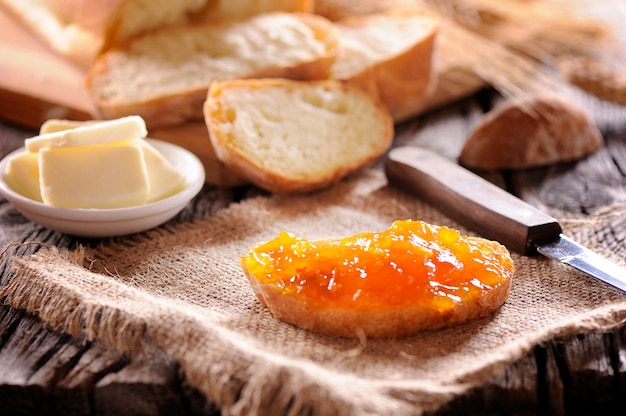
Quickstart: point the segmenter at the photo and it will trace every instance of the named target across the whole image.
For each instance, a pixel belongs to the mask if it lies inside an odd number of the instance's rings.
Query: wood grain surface
[[[99,415],[135,414],[168,415],[220,415],[219,408],[186,384],[185,376],[174,362],[164,359],[147,362],[121,355],[104,345],[70,337],[50,330],[36,317],[0,304],[0,401],[2,414]],[[622,414],[618,409],[626,403],[626,327],[619,327],[607,332],[583,333],[536,345],[533,351],[487,383],[453,400],[433,414]],[[594,112],[608,142],[603,149],[583,161],[518,172],[482,174],[490,180],[504,186],[527,201],[557,217],[579,219],[607,205],[626,202],[626,112],[601,104]],[[448,157],[455,157],[473,127],[499,96],[487,90],[474,97],[422,116],[398,126],[395,145],[414,144],[424,146]],[[79,240],[38,227],[24,218],[5,200],[0,198],[0,246],[27,241],[35,241],[62,247],[98,243]],[[252,187],[222,188],[207,184],[198,197],[177,217],[176,221],[185,221],[196,216],[211,215],[231,203],[259,191]],[[0,126],[0,157],[18,147],[34,131],[2,122]],[[626,256],[626,221],[617,218],[611,230],[597,230],[615,246],[616,255]],[[5,284],[9,275],[9,255],[0,258],[0,284]],[[19,255],[37,251],[36,245],[8,249]],[[8,239],[8,235],[20,235],[18,241]],[[382,162],[373,167],[381,168]]]

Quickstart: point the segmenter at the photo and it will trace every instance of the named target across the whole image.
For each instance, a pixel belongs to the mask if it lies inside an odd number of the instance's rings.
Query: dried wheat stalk
[[[452,45],[452,56],[442,58],[462,61],[464,68],[458,68],[447,75],[455,77],[449,85],[458,80],[459,89],[463,88],[465,78],[471,79],[472,75],[478,75],[508,98],[515,100],[530,93],[554,92],[561,95],[566,94],[570,85],[575,85],[601,98],[622,103],[626,102],[626,81],[621,74],[626,72],[626,46],[619,43],[608,25],[603,21],[580,17],[590,10],[597,10],[603,3],[614,20],[621,24],[626,18],[626,5],[619,0],[555,0],[316,0],[316,6],[319,13],[336,20],[350,15],[399,11],[414,8],[428,11],[441,17],[441,37],[445,38],[448,54]]]
[[[501,0],[497,2],[482,0],[418,0],[419,7],[424,7],[438,14],[444,22],[442,35],[452,37],[461,44],[457,52],[470,55],[471,69],[506,96],[515,99],[527,93],[555,92],[561,95],[567,92],[565,81],[603,99],[626,104],[626,78],[622,75],[626,66],[626,49],[605,22],[588,18],[582,19],[575,15],[582,14],[582,8],[597,7],[598,3],[587,0]],[[626,6],[621,10],[626,16]]]

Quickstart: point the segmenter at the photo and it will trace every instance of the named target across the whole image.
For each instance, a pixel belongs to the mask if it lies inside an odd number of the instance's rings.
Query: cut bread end
[[[308,192],[329,186],[348,174],[375,161],[390,147],[394,131],[393,120],[383,105],[376,99],[359,89],[334,80],[314,81],[295,81],[282,79],[216,81],[211,86],[204,107],[205,120],[216,155],[231,169],[258,186],[271,192],[282,193],[299,193]]]
[[[552,95],[532,95],[517,102],[507,102],[503,105],[492,110],[487,114],[470,135],[459,156],[459,162],[466,167],[483,170],[499,170],[522,169],[577,160],[594,152],[604,145],[602,134],[587,112],[576,104]]]

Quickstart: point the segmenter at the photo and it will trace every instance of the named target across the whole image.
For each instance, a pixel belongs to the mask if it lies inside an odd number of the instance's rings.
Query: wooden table
[[[116,415],[121,414],[220,414],[219,408],[185,383],[185,376],[174,363],[164,359],[148,362],[131,359],[102,344],[89,342],[50,330],[36,317],[0,303],[0,414]],[[537,345],[531,352],[488,383],[451,402],[435,414],[480,414],[493,413],[570,414],[603,413],[626,403],[626,327],[620,327],[606,333],[583,333]],[[524,171],[490,175],[489,179],[506,185],[510,191],[558,217],[579,218],[599,207],[617,202],[626,202],[626,112],[613,106],[600,105],[594,111],[607,140],[607,146],[589,158],[580,162]],[[406,143],[408,138],[452,158],[456,155],[472,127],[493,104],[497,95],[490,91],[482,91],[476,96],[422,116],[398,126],[396,144]],[[64,247],[90,243],[44,229],[29,222],[2,198],[0,202],[0,248],[10,243],[33,241]],[[208,215],[245,196],[249,188],[221,189],[208,185],[176,220],[185,221],[194,216]],[[3,122],[0,126],[0,157],[21,146],[23,139],[35,133]],[[0,284],[6,284],[10,261],[6,255],[0,259]],[[438,144],[437,137],[446,137],[445,148]],[[20,253],[34,252],[36,247],[21,248]],[[9,238],[10,234],[19,235],[18,242]],[[626,228],[620,237],[624,241]]]

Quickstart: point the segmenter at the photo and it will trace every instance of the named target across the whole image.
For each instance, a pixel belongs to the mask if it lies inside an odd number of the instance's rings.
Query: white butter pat
[[[40,135],[62,131],[96,124],[103,121],[94,120],[80,121],[75,120],[59,119],[47,119],[41,126],[39,132]]]
[[[116,120],[100,121],[77,121],[58,119],[51,119],[41,125],[40,135],[26,140],[26,151],[17,155],[9,161],[5,176],[10,186],[19,193],[29,198],[49,205],[67,208],[100,209],[120,208],[145,204],[163,199],[180,192],[186,185],[185,179],[167,159],[144,138],[147,134],[145,123],[140,116],[128,116]]]
[[[168,197],[177,193],[183,189],[185,185],[185,179],[166,158],[145,140],[140,141],[143,147],[143,154],[147,172],[150,192],[149,193],[148,202],[154,202]]]
[[[39,177],[38,154],[25,151],[14,156],[8,161],[5,173],[5,179],[10,187],[20,194],[35,201],[42,202],[40,191]]]
[[[58,127],[55,129],[49,125],[45,129],[52,132],[39,135],[25,140],[25,146],[27,151],[32,152],[36,152],[44,148],[56,148],[82,146],[94,144],[110,143],[122,140],[128,140],[144,138],[147,136],[147,129],[144,120],[139,116],[128,116],[113,120],[109,120],[93,123],[84,123],[75,128],[67,127],[69,128]]]
[[[120,208],[139,205],[147,203],[150,193],[150,186],[144,158],[143,146],[139,143],[123,142],[119,144],[100,144],[76,147],[42,148],[39,152],[40,189],[43,202],[50,205],[67,208],[106,209]]]

